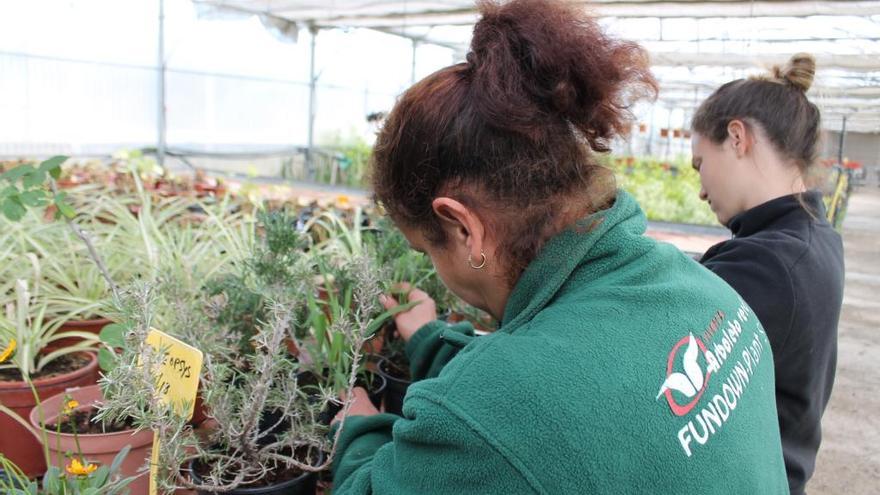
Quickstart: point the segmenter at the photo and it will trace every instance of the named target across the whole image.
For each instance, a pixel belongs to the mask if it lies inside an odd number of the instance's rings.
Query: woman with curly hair
[[[413,381],[405,397],[402,416],[377,412],[361,389],[356,389],[350,417],[338,433],[333,494],[427,494],[748,493],[779,494],[787,492],[774,404],[772,358],[766,337],[752,311],[729,286],[673,247],[645,237],[646,217],[630,195],[617,189],[611,171],[599,165],[595,154],[609,152],[609,142],[631,126],[628,108],[634,99],[657,92],[645,51],[636,44],[611,38],[577,6],[550,0],[516,0],[502,5],[482,1],[467,61],[440,70],[407,89],[386,119],[374,149],[373,181],[376,197],[414,248],[428,254],[444,283],[466,302],[487,311],[502,323],[496,332],[474,338],[471,326],[437,321],[434,302],[414,288],[407,298],[420,304],[394,317],[410,358]],[[382,302],[390,309],[398,303],[387,295]]]

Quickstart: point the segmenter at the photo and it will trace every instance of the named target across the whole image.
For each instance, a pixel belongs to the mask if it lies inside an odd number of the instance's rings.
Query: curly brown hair
[[[626,133],[631,125],[630,103],[643,96],[656,96],[657,85],[649,70],[647,52],[637,44],[608,37],[582,7],[551,0],[516,0],[505,4],[485,0],[478,3],[482,16],[475,27],[467,61],[441,69],[415,84],[401,96],[378,135],[373,154],[372,181],[376,197],[395,222],[419,229],[434,245],[443,245],[447,238],[432,208],[433,199],[443,194],[474,208],[503,241],[496,255],[506,260],[511,286],[538,253],[545,242],[577,217],[607,206],[616,194],[613,174],[594,159],[593,152],[609,152],[611,139]]]

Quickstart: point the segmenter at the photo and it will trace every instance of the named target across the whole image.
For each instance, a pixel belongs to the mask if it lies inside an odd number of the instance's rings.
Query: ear
[[[747,125],[741,120],[735,119],[729,122],[727,129],[728,131],[728,138],[738,158],[741,158],[749,152],[752,146],[751,134]]]
[[[480,254],[483,249],[485,229],[485,225],[475,211],[457,200],[447,197],[437,197],[432,202],[432,209],[440,220],[450,240],[464,247],[475,259],[479,259]]]

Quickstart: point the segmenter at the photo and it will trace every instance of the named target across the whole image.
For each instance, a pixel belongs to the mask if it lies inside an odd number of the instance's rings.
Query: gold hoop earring
[[[487,259],[487,258],[483,251],[482,250],[480,254],[481,258],[481,262],[480,264],[475,266],[473,263],[471,255],[469,254],[467,261],[471,268],[476,270],[481,269],[486,265]]]

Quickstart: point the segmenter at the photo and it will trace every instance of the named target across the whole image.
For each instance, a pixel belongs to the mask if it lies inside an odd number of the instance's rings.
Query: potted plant
[[[350,334],[343,329],[354,324],[348,319],[356,310],[354,298],[359,282],[350,269],[352,264],[342,263],[332,269],[319,261],[321,288],[307,293],[306,335],[299,339],[302,348],[300,361],[304,364],[305,372],[319,376],[319,382],[329,387],[331,408],[324,413],[328,421],[337,413],[342,402],[337,398],[347,389],[352,366],[351,341]],[[360,359],[356,372],[358,377],[356,385],[366,388],[373,403],[379,409],[386,386],[384,377],[373,372],[369,365],[369,359]],[[379,332],[392,317],[393,312],[386,311],[377,315],[368,314],[369,323],[364,332],[364,343],[360,353],[369,356],[380,351],[383,337]]]
[[[131,478],[120,478],[118,471],[128,453],[128,449],[124,448],[118,452],[113,462],[99,467],[90,463],[83,463],[78,460],[72,461],[63,469],[53,466],[43,475],[41,482],[34,481],[18,466],[2,454],[0,454],[0,489],[4,494],[29,495],[72,495],[77,494],[124,495],[128,493],[128,486],[131,482]]]
[[[164,280],[144,286],[126,342],[132,343],[105,378],[106,396],[100,417],[112,420],[134,410],[137,423],[151,424],[160,435],[161,485],[165,491],[180,487],[206,492],[225,491],[244,493],[292,493],[290,484],[299,484],[307,491],[314,491],[315,473],[329,467],[333,453],[332,443],[326,438],[329,428],[322,418],[330,402],[342,396],[327,377],[320,374],[313,388],[304,386],[301,374],[329,362],[320,347],[313,348],[311,364],[289,353],[284,343],[289,338],[301,343],[310,336],[304,294],[315,294],[312,281],[315,252],[290,225],[290,218],[283,215],[260,217],[259,240],[251,248],[250,255],[236,261],[235,283],[227,283],[182,297]],[[210,419],[199,430],[193,430],[153,402],[149,375],[144,376],[145,366],[135,366],[136,361],[144,359],[143,335],[150,324],[161,319],[155,309],[171,301],[185,301],[166,315],[163,325],[172,328],[197,327],[190,340],[204,352],[205,363],[201,379],[201,396]],[[368,259],[350,259],[354,275],[353,308],[334,320],[327,332],[345,335],[343,350],[350,355],[335,362],[349,368],[346,391],[354,385],[362,356],[361,350],[380,292]],[[234,325],[246,311],[250,313],[249,324],[240,328]],[[246,297],[230,293],[241,290]]]
[[[75,462],[82,466],[92,465],[97,467],[112,466],[110,470],[128,479],[127,484],[133,495],[144,495],[148,492],[149,480],[142,469],[149,457],[154,434],[148,429],[136,430],[131,420],[111,422],[95,420],[104,399],[100,384],[91,386],[70,388],[43,401],[32,409],[29,418],[31,424],[41,437],[47,439],[46,446],[49,452],[50,468],[61,470]],[[121,451],[129,452],[124,458],[116,460]]]
[[[39,443],[31,434],[24,419],[39,400],[53,395],[69,387],[88,385],[96,382],[98,364],[96,355],[92,352],[87,352],[91,342],[86,342],[45,353],[41,352],[53,341],[79,335],[74,332],[59,332],[63,320],[49,320],[45,318],[46,304],[38,302],[37,298],[29,292],[27,282],[19,279],[16,283],[16,302],[7,306],[6,316],[0,316],[0,343],[3,347],[0,369],[0,412],[0,428],[4,433],[0,438],[0,451],[9,452],[11,460],[30,476],[40,475],[46,467]]]

